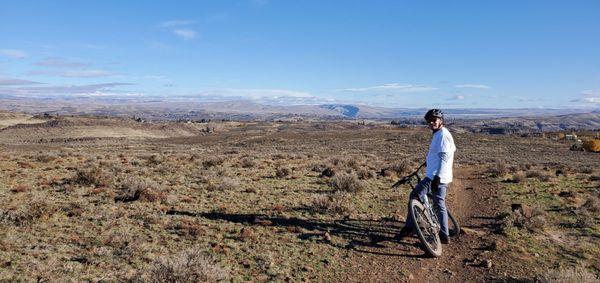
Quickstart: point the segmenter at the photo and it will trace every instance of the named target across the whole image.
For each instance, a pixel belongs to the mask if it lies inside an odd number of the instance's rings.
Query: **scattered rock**
[[[483,261],[482,264],[483,267],[490,268],[492,267],[492,261],[488,259],[487,259]]]
[[[245,227],[243,228],[242,228],[240,232],[240,236],[245,239],[250,239],[254,238],[254,233],[251,228]]]
[[[522,214],[525,218],[531,218],[533,214],[533,210],[532,207],[524,204],[520,204],[514,203],[512,204],[511,205],[511,209],[513,213],[518,213]]]
[[[445,268],[444,273],[451,275],[449,276],[451,277],[455,275],[455,273],[448,269],[446,269]]]
[[[463,227],[461,227],[461,231],[465,233],[465,234],[469,234],[473,235],[482,236],[486,235],[486,232],[469,228]]]
[[[334,169],[330,168],[326,168],[326,169],[322,171],[321,176],[322,177],[332,177],[336,174],[335,173]]]

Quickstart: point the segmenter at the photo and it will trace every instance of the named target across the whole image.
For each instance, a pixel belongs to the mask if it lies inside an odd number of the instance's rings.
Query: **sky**
[[[131,1],[42,1],[0,1],[0,95],[37,96],[90,96],[190,98],[206,101],[244,99],[262,103],[289,104],[352,103],[389,107],[489,108],[600,108],[600,1],[335,1],[331,0]]]

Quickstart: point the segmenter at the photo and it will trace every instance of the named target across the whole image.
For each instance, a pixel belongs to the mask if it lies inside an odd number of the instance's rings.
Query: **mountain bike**
[[[442,255],[442,245],[439,237],[440,225],[437,216],[437,208],[432,201],[432,195],[429,192],[422,197],[416,198],[411,198],[408,203],[409,216],[414,224],[414,228],[424,250],[429,256],[438,257]],[[395,189],[402,185],[408,184],[413,191],[415,187],[422,179],[419,171],[425,166],[424,162],[419,168],[409,175],[402,178],[391,187]],[[447,212],[448,216],[449,234],[450,238],[456,236],[460,233],[460,226],[448,209]]]

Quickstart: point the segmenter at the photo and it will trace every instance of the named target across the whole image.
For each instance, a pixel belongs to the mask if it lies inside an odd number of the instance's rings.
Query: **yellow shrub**
[[[600,152],[600,139],[594,139],[592,140],[588,140],[583,143],[583,147],[586,151],[599,152]]]

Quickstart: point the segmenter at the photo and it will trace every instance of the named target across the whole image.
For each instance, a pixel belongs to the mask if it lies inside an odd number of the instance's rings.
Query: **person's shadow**
[[[371,220],[364,220],[346,219],[327,221],[312,219],[304,219],[293,217],[272,216],[253,213],[248,214],[219,212],[220,211],[202,212],[194,212],[175,210],[169,210],[166,215],[183,215],[243,224],[247,226],[266,226],[285,227],[291,233],[297,233],[299,238],[303,240],[312,240],[340,248],[367,253],[391,256],[414,257],[424,257],[424,254],[415,253],[415,251],[409,247],[418,246],[418,242],[399,241],[394,238],[404,223],[390,219],[383,219],[379,221]],[[326,237],[336,236],[345,239],[346,244],[337,244]],[[401,245],[396,248],[390,248],[381,243],[390,242]]]

